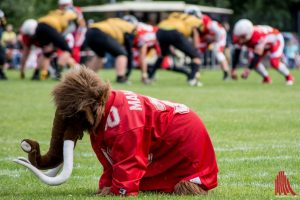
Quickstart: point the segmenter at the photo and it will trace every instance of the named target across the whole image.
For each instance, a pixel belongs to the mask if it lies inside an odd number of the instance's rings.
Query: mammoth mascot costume
[[[99,189],[97,193],[102,196],[109,195],[137,195],[139,191],[156,191],[184,195],[196,195],[207,194],[207,191],[217,186],[217,177],[218,169],[214,149],[205,126],[197,115],[185,105],[160,100],[128,91],[111,90],[110,84],[102,81],[93,71],[85,68],[71,70],[54,89],[52,93],[56,107],[56,111],[53,125],[49,151],[43,156],[40,152],[39,143],[30,139],[26,139],[21,142],[21,148],[28,153],[28,158],[19,157],[13,161],[28,168],[43,182],[49,185],[58,185],[63,183],[71,176],[73,165],[73,152],[77,140],[82,138],[84,131],[88,132],[94,152],[103,167],[103,173],[99,181]]]

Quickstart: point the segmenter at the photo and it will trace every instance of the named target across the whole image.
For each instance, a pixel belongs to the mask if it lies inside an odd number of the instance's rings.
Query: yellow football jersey
[[[181,33],[186,37],[190,37],[192,35],[192,31],[194,27],[199,28],[202,24],[202,20],[194,16],[183,13],[174,12],[169,15],[168,18],[162,21],[158,24],[158,26],[160,29],[169,30],[176,30]]]
[[[124,44],[124,34],[127,33],[133,33],[135,29],[135,26],[132,24],[126,21],[119,18],[112,18],[99,22],[94,23],[90,25],[90,28],[97,28],[101,30],[103,32],[109,35],[116,40],[121,44]]]
[[[51,11],[45,16],[42,17],[37,20],[40,21],[38,22],[47,24],[54,28],[59,32],[62,33],[68,26],[70,21],[76,20],[77,18],[77,14],[74,12],[70,10],[67,10],[67,11],[56,9],[58,10]]]

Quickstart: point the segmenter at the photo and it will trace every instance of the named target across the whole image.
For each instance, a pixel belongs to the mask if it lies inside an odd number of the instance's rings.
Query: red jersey
[[[32,45],[34,45],[38,47],[42,47],[41,46],[38,41],[33,38],[35,37],[31,37],[27,35],[23,34],[22,34],[21,38],[22,37],[21,41],[24,46],[29,47]]]
[[[139,66],[140,62],[140,54],[139,49],[144,45],[148,46],[147,47],[148,52],[152,49],[154,48],[156,52],[156,54],[160,55],[160,47],[157,40],[156,35],[156,33],[158,29],[157,27],[142,23],[139,22],[137,26],[137,28],[135,36],[133,43],[134,64],[135,66]]]
[[[209,31],[209,24],[211,23],[212,19],[207,15],[203,15],[201,19],[202,20],[202,24],[200,30],[201,33],[203,34],[207,34]]]
[[[235,35],[233,39],[234,44],[241,45],[239,46],[243,45],[247,46],[249,48],[254,49],[257,47],[262,47],[266,50],[272,49],[274,45],[277,46],[278,46],[278,41],[280,37],[281,40],[281,33],[276,29],[272,27],[264,25],[258,25],[254,27],[252,36],[248,42],[244,44],[239,44],[238,38]]]
[[[136,36],[135,36],[133,45],[138,48],[146,44],[149,47],[153,47],[156,45],[157,45],[156,33],[158,29],[157,27],[142,23],[138,23],[136,32]]]
[[[183,104],[178,104],[165,101],[161,101],[154,98],[140,95],[127,91],[112,91],[105,109],[105,114],[102,119],[99,126],[95,132],[90,134],[91,144],[97,156],[103,167],[103,173],[99,181],[99,188],[107,187],[111,187],[111,191],[115,194],[130,195],[137,195],[139,190],[145,191],[150,190],[154,190],[166,192],[172,192],[176,184],[182,180],[187,180],[198,184],[206,190],[211,189],[217,186],[217,174],[218,170],[214,150],[205,127],[198,116]]]
[[[218,42],[225,39],[225,43],[226,41],[226,31],[221,24],[216,21],[212,20],[203,20],[207,22],[203,23],[203,33],[201,30],[200,35],[201,42],[211,43],[214,42]]]

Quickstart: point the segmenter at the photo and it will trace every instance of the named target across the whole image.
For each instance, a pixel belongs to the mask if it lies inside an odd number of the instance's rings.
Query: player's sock
[[[160,68],[162,63],[163,59],[164,58],[161,57],[157,58],[157,59],[154,66],[150,69],[149,68],[148,75],[149,75],[149,79],[153,79],[157,70],[158,69]]]
[[[263,78],[268,77],[269,77],[269,73],[268,72],[264,66],[264,65],[260,63],[257,67],[256,70],[256,72],[262,76]]]
[[[117,76],[116,81],[118,83],[127,83],[128,81],[127,77],[125,76]]]
[[[190,80],[195,79],[193,78],[197,78],[195,77],[197,72],[199,71],[200,65],[192,62],[190,65],[191,67],[191,72],[188,78]]]
[[[293,85],[294,83],[294,78],[290,73],[287,77],[286,75],[286,84],[289,85]]]
[[[47,79],[49,75],[48,70],[42,70],[41,73],[41,80],[46,80]]]
[[[169,70],[171,70],[175,72],[181,73],[187,75],[185,76],[189,77],[189,75],[191,72],[192,71],[188,68],[184,66],[180,67],[174,66],[174,67]]]
[[[32,77],[31,80],[40,80],[40,70],[39,69],[35,69]]]
[[[0,80],[7,80],[7,78],[1,66],[0,68]]]
[[[270,76],[266,76],[265,78],[264,76],[262,83],[265,84],[271,84],[272,82],[272,80]]]
[[[290,74],[290,73],[287,67],[284,63],[281,62],[277,70],[283,75],[286,77]]]
[[[228,80],[229,78],[229,72],[228,71],[224,71],[223,74],[223,80]]]

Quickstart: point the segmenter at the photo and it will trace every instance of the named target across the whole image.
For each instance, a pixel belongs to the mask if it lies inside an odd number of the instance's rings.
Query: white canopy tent
[[[187,7],[192,5],[193,6],[197,6],[202,12],[216,14],[222,14],[229,15],[233,14],[233,10],[229,9],[214,7],[202,6],[191,4],[187,4],[183,1],[129,1],[125,1],[123,2],[122,2],[111,4],[98,5],[82,7],[83,12],[123,12],[131,12],[129,11],[136,12],[163,12],[182,11]]]

